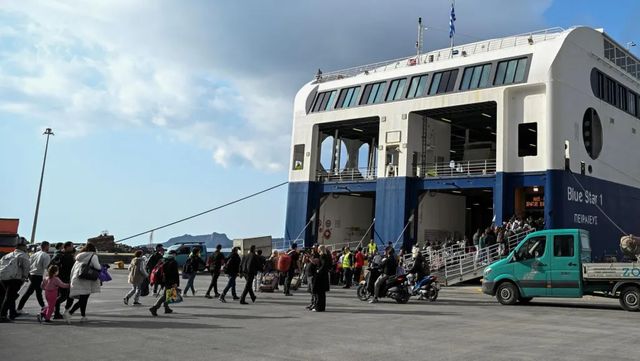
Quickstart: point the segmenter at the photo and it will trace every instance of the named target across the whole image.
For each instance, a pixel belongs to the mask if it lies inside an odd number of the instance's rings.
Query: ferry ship
[[[594,258],[616,253],[622,234],[640,234],[640,98],[640,60],[600,29],[577,27],[568,29],[556,28],[472,43],[380,63],[328,73],[318,72],[315,78],[300,89],[295,98],[285,238],[309,246],[314,243],[335,244],[374,240],[380,245],[389,242],[406,249],[417,243],[470,236],[478,229],[501,224],[512,217],[543,219],[545,228],[581,228],[589,231]]]

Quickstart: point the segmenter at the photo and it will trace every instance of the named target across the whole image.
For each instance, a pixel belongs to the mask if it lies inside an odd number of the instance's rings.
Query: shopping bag
[[[185,280],[190,278],[191,276],[191,274],[190,273],[182,272],[182,279],[186,279]]]
[[[181,290],[176,288],[172,288],[165,291],[166,299],[167,304],[179,303],[183,301],[183,299],[181,295]]]
[[[149,295],[150,291],[149,286],[149,278],[145,278],[140,287],[140,296],[144,297]]]
[[[103,282],[108,282],[112,280],[112,278],[108,272],[108,270],[106,270],[110,267],[107,265],[102,265],[101,269],[98,276],[98,279]]]

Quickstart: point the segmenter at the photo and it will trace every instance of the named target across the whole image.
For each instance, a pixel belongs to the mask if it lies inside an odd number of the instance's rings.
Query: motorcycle
[[[398,276],[389,277],[381,290],[381,294],[380,298],[387,297],[394,299],[397,303],[406,304],[411,296],[408,283],[407,276],[405,275],[396,275]],[[358,298],[363,301],[366,301],[374,295],[374,284],[380,274],[380,272],[374,269],[370,269],[364,281],[361,281],[357,289]]]
[[[440,286],[437,280],[437,276],[431,275],[425,276],[420,280],[414,283],[414,276],[410,274],[409,279],[409,283],[411,286],[410,292],[412,296],[417,296],[421,300],[426,299],[432,302],[436,301],[440,288]]]

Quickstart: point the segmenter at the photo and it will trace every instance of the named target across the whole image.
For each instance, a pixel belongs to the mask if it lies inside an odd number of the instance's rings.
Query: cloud
[[[447,42],[448,2],[355,0],[293,1],[211,1],[177,2],[144,0],[134,1],[119,0],[83,2],[74,0],[3,3],[0,15],[0,111],[54,127],[59,135],[85,136],[104,126],[160,128],[168,135],[211,152],[213,161],[225,167],[249,166],[268,171],[283,170],[288,161],[293,98],[298,88],[310,79],[318,68],[328,71],[408,55],[414,51],[416,17],[423,14],[426,25],[433,27],[426,35],[427,48],[444,47]],[[543,14],[552,1],[458,0],[457,5],[457,26],[459,42],[520,32],[544,27]]]

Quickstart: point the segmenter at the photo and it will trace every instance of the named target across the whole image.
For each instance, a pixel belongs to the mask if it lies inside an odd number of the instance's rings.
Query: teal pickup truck
[[[529,302],[534,297],[578,298],[587,295],[615,298],[619,299],[622,308],[629,311],[640,311],[640,263],[591,263],[591,251],[588,231],[577,229],[558,229],[538,231],[528,234],[507,257],[488,266],[484,271],[482,285],[483,292],[496,298],[503,306]]]

